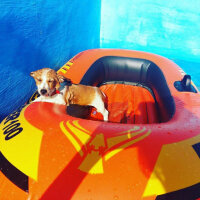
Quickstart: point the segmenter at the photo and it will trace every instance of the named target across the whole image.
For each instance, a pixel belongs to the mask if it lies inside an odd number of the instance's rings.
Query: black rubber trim
[[[176,191],[169,193],[157,196],[156,200],[197,200],[200,196],[200,183],[196,184],[192,186]]]
[[[7,160],[1,152],[0,153],[0,169],[1,171],[10,181],[23,190],[23,191],[28,192],[28,176],[23,173],[20,171]]]
[[[200,143],[196,143],[198,144],[195,144],[192,146],[200,159]]]

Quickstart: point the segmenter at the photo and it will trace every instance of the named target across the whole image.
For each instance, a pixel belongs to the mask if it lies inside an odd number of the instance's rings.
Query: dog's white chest
[[[35,101],[34,99],[34,102],[46,102],[53,103],[57,104],[66,105],[66,103],[62,94],[56,94],[50,97],[46,97],[42,96],[38,97]]]

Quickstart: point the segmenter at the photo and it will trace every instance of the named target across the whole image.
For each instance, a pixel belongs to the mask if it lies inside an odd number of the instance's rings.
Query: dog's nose
[[[41,89],[40,91],[42,95],[45,95],[47,92],[47,90],[45,89]]]

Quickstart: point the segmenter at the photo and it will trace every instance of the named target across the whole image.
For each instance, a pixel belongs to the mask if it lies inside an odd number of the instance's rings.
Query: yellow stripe
[[[60,127],[63,132],[67,137],[73,145],[77,152],[79,152],[82,157],[83,155],[83,151],[81,150],[81,146],[79,144],[72,135],[68,132],[64,126],[64,122],[61,122],[60,125]]]
[[[58,73],[61,72],[64,74],[68,73],[67,72],[73,64],[73,63],[69,61],[64,65],[57,71]]]
[[[140,128],[138,127],[134,127],[133,129],[119,133],[117,134],[120,136],[117,136],[110,138],[107,139],[107,143],[109,148],[110,148],[128,139],[130,139],[130,138],[135,136],[144,131],[145,130],[136,131],[138,132],[132,132],[137,130]]]
[[[21,111],[21,112],[19,117],[13,120],[8,121],[5,125],[5,120],[2,122],[0,128],[5,130],[9,123],[13,122],[18,119],[18,122],[23,129],[23,131],[14,137],[9,140],[5,140],[5,135],[1,134],[0,135],[0,150],[9,162],[22,172],[35,180],[37,180],[38,172],[39,158],[41,142],[43,134],[43,132],[33,126],[25,119],[24,114],[26,107]]]
[[[105,158],[106,162],[108,160],[115,155],[124,149],[132,145],[137,142],[142,140],[146,137],[152,132],[150,131],[147,132],[147,133],[139,137],[134,140],[132,140],[128,142],[123,145],[122,145],[116,149],[114,150],[113,150],[107,154],[106,153]]]
[[[192,145],[200,142],[200,135],[177,143],[169,144],[163,146],[151,176],[149,180],[144,193],[143,196],[146,197],[154,195],[159,195],[175,191],[186,188],[199,182],[200,178],[200,163],[199,158],[192,146]]]
[[[78,120],[74,120],[76,121],[73,121],[73,124],[77,127],[83,131],[87,133],[89,133],[91,132],[85,129],[81,126],[79,125]]]
[[[62,68],[58,70],[58,72],[62,72],[64,75],[67,71],[64,69]]]
[[[80,141],[84,144],[85,144],[89,141],[90,137],[90,135],[81,130],[80,130],[74,126],[69,123],[71,122],[67,121],[67,123],[66,123],[68,128],[72,131],[77,138],[79,138]]]

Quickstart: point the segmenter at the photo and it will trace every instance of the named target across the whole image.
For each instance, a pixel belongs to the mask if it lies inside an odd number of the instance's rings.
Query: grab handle
[[[193,85],[192,84],[191,80],[191,76],[186,74],[181,81],[176,81],[174,82],[174,86],[178,91],[183,92],[190,92],[197,93],[197,92]]]

